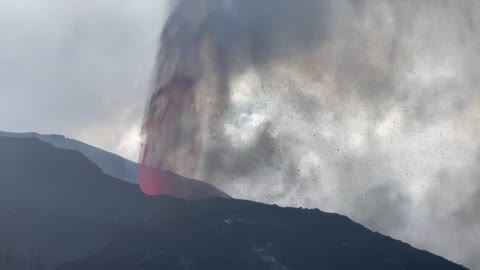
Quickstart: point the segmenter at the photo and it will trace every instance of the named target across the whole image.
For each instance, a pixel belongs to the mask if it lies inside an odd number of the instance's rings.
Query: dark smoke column
[[[200,181],[183,177],[167,170],[171,170],[189,176],[194,175],[199,162],[198,154],[200,143],[197,134],[199,133],[195,87],[199,79],[199,61],[201,45],[203,41],[207,39],[207,26],[208,10],[219,1],[197,0],[195,1],[180,1],[173,9],[167,21],[161,37],[161,46],[158,54],[155,86],[146,111],[142,131],[144,138],[144,143],[142,147],[139,181],[142,191],[148,195],[170,195],[185,198],[194,198],[216,196],[226,197],[227,195],[214,187]]]

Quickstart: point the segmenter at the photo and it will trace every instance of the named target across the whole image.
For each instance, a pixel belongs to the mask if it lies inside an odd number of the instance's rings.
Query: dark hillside
[[[247,201],[217,198],[202,200],[185,200],[166,197],[149,197],[144,195],[137,186],[108,176],[89,160],[78,152],[56,148],[37,139],[0,138],[0,269],[11,270],[52,269],[73,270],[198,269],[212,270],[217,269],[239,270],[254,269],[383,269],[419,269],[466,269],[440,257],[371,231],[343,216],[312,210],[284,208]]]

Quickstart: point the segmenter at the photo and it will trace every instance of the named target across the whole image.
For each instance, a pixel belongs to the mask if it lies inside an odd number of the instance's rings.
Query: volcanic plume
[[[170,170],[189,176],[194,176],[199,162],[199,149],[202,143],[199,139],[200,127],[199,94],[194,89],[206,67],[201,67],[199,62],[203,43],[212,39],[212,25],[208,25],[208,12],[220,2],[218,1],[182,1],[175,7],[164,28],[161,38],[161,46],[158,57],[156,78],[153,93],[146,111],[143,128],[145,142],[142,149],[141,166],[139,181],[143,191],[148,195],[166,194],[184,197],[179,190],[178,183],[167,177],[161,171]],[[221,66],[220,52],[215,52],[213,56],[217,66]]]
[[[176,182],[169,178],[162,171],[169,169],[176,169],[175,164],[182,163],[178,166],[185,169],[181,172],[194,170],[197,160],[197,144],[194,140],[197,124],[193,122],[187,123],[185,117],[195,115],[194,99],[196,94],[192,91],[198,79],[198,47],[204,35],[201,25],[204,18],[195,18],[199,21],[191,22],[184,21],[186,15],[182,14],[184,8],[179,6],[172,14],[168,20],[161,37],[161,47],[158,58],[157,75],[153,94],[148,105],[143,127],[145,141],[143,145],[139,178],[139,182],[143,191],[148,195],[166,194],[184,197]],[[182,3],[185,7],[189,5],[202,7],[203,1],[198,2]],[[188,18],[194,19],[193,14],[188,14]]]
[[[458,252],[466,244],[471,251],[479,250],[479,243],[470,237],[478,232],[478,219],[472,221],[478,201],[478,158],[480,151],[478,120],[479,95],[480,3],[474,0],[445,1],[319,0],[175,0],[162,33],[152,94],[145,114],[143,126],[144,143],[142,152],[143,176],[140,180],[143,190],[150,194],[167,193],[166,182],[159,177],[159,170],[169,170],[188,177],[204,180],[237,197],[282,205],[312,207],[348,215],[373,229],[390,234],[434,251],[478,265],[475,252]],[[463,232],[448,240],[437,235],[450,235],[452,231]]]
[[[201,1],[177,1],[173,8],[162,33],[160,49],[158,54],[156,75],[153,92],[147,107],[143,127],[144,142],[141,157],[142,166],[139,181],[144,192],[148,194],[171,194],[175,189],[169,181],[160,176],[162,170],[171,170],[186,176],[193,177],[206,176],[203,168],[208,160],[203,160],[201,155],[205,150],[205,145],[221,145],[222,123],[229,106],[230,98],[230,82],[243,68],[269,62],[279,50],[270,50],[271,45],[283,40],[285,45],[277,46],[283,52],[297,46],[307,49],[309,43],[316,39],[315,26],[318,22],[315,16],[303,16],[322,9],[319,1],[304,1],[292,9],[292,2],[284,0],[276,1],[269,0],[260,2],[251,1],[199,0]],[[237,61],[239,55],[245,55],[247,59],[254,59],[255,63]],[[269,12],[271,7],[275,7],[275,12],[265,20],[263,16]],[[248,13],[248,21],[242,17]]]

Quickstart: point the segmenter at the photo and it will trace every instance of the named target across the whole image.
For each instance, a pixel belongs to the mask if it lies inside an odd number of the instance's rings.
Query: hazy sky
[[[237,43],[241,52],[253,32],[266,34],[255,40],[260,46],[251,50],[251,55],[231,55],[241,66],[231,79],[230,107],[224,119],[223,141],[212,144],[203,157],[205,179],[213,182],[234,196],[285,205],[313,207],[346,214],[365,225],[461,263],[479,267],[480,233],[480,90],[480,2],[473,0],[427,1],[331,0],[321,26],[298,33],[292,30],[282,13],[273,16],[267,3],[282,3],[288,6],[292,1],[264,0],[259,8],[225,12],[237,17],[227,22],[235,29],[235,23],[253,19],[238,30],[247,32],[224,44]],[[137,160],[140,126],[148,94],[159,34],[165,17],[166,0],[114,0],[94,1],[68,0],[0,0],[0,130],[63,134],[120,154],[133,160]],[[300,50],[295,39],[313,33],[318,34],[313,53]],[[286,53],[293,57],[277,57]],[[255,61],[247,63],[253,55]]]
[[[57,133],[72,137],[117,153],[134,160],[138,159],[138,134],[148,90],[148,86],[158,38],[164,18],[166,1],[146,0],[114,0],[92,1],[70,0],[0,0],[0,86],[0,130],[11,131],[35,131],[41,133]]]

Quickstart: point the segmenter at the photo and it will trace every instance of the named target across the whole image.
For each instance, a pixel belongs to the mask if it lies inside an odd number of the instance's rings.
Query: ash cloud
[[[211,182],[237,197],[295,206],[313,207],[346,214],[368,226],[472,267],[480,267],[475,255],[480,247],[468,239],[479,230],[480,221],[474,213],[478,207],[478,158],[474,145],[479,145],[480,113],[479,77],[480,71],[480,19],[476,15],[480,10],[478,1],[307,1],[213,1],[176,1],[164,32],[154,93],[158,93],[177,74],[183,74],[195,81],[190,100],[178,107],[178,117],[183,124],[168,135],[181,137],[188,132],[191,137],[182,144],[163,144],[163,154],[173,158],[168,166],[181,173]],[[178,154],[181,149],[190,149],[190,158]]]
[[[388,234],[476,269],[480,267],[477,254],[480,221],[477,217],[479,201],[480,89],[480,40],[480,2],[472,0],[421,1],[339,0],[255,1],[251,0],[199,1],[172,1],[171,10],[181,10],[177,17],[184,18],[172,40],[188,39],[197,32],[197,21],[206,22],[195,65],[180,67],[197,80],[192,110],[184,111],[170,148],[186,150],[178,144],[196,145],[190,172],[193,176],[214,183],[234,196],[277,204],[310,207],[346,214],[371,228]],[[56,132],[75,137],[111,150],[116,150],[120,135],[138,122],[144,100],[144,92],[166,1],[109,1],[95,2],[51,0],[0,1],[0,95],[0,124],[2,129],[22,131]],[[179,172],[189,160],[179,152],[176,160]],[[167,58],[174,63],[190,63],[189,59],[179,61],[178,49]],[[154,87],[169,79],[169,72],[163,72]]]

